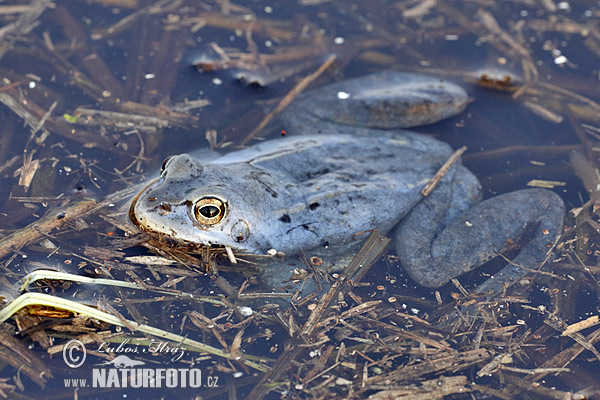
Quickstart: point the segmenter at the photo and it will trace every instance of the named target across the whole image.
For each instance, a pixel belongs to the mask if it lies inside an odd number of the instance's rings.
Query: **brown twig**
[[[15,249],[19,249],[28,244],[37,240],[54,229],[63,225],[71,220],[92,209],[98,202],[89,199],[71,205],[67,208],[60,208],[51,212],[39,220],[5,237],[0,240],[0,258],[12,253]]]
[[[459,160],[463,153],[468,149],[464,146],[454,152],[442,166],[425,186],[421,191],[421,194],[426,197],[432,192],[439,183],[443,177],[454,164]]]
[[[284,109],[311,83],[321,75],[336,59],[336,55],[332,55],[314,72],[303,79],[286,95],[272,111],[267,114],[258,126],[248,134],[244,140],[242,140],[241,145],[245,145],[257,134],[277,115]]]

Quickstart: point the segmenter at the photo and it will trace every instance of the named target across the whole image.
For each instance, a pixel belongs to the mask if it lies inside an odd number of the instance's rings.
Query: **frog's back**
[[[422,198],[420,191],[451,154],[451,148],[446,144],[430,138],[408,132],[401,132],[391,136],[370,137],[345,135],[319,135],[292,137],[271,141],[221,157],[212,163],[216,166],[227,167],[230,175],[232,170],[251,170],[255,173],[251,179],[256,179],[256,172],[260,172],[260,181],[254,194],[245,193],[246,209],[259,210],[262,217],[251,224],[254,231],[264,237],[265,246],[283,251],[300,248],[308,250],[328,242],[331,246],[347,244],[355,233],[377,228],[384,233],[392,229]],[[461,175],[467,172],[464,167],[458,166],[450,171],[448,179],[454,179],[457,169]]]
[[[386,182],[406,193],[418,186],[422,187],[453,152],[449,145],[432,138],[409,132],[398,132],[393,135],[382,135],[369,137],[337,134],[300,136],[273,140],[236,152],[228,154],[213,161],[216,165],[244,163],[256,168],[271,172],[277,171],[296,184],[304,183],[309,185],[319,184],[322,179],[335,178],[342,185],[350,185],[359,186],[361,181],[375,181]]]

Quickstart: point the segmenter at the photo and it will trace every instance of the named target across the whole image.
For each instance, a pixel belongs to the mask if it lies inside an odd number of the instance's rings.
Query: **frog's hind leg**
[[[423,286],[432,287],[442,286],[452,278],[476,268],[497,255],[507,244],[510,240],[525,236],[530,238],[510,265],[506,266],[497,274],[478,288],[478,292],[490,292],[490,297],[500,292],[507,284],[511,284],[521,277],[527,274],[529,270],[538,268],[546,258],[548,249],[561,233],[565,211],[564,204],[558,195],[546,189],[529,189],[508,193],[485,200],[465,212],[441,229],[435,220],[435,207],[431,207],[432,202],[427,199],[420,203],[401,224],[397,230],[396,248],[405,269],[411,277]],[[409,232],[417,223],[427,225],[437,225],[439,228],[416,235]]]

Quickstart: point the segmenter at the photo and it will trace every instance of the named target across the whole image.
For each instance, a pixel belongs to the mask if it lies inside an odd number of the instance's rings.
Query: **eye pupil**
[[[221,210],[217,207],[212,205],[208,205],[200,208],[199,212],[205,217],[207,218],[211,218],[217,216]]]

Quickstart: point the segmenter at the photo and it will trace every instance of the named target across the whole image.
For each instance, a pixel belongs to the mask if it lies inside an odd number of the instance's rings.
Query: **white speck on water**
[[[338,99],[343,100],[349,99],[351,97],[350,93],[345,92],[341,91],[340,90],[337,94]]]
[[[561,2],[557,5],[558,9],[563,10],[570,10],[571,8],[570,4],[568,2],[564,1],[562,2]]]
[[[564,64],[569,60],[564,55],[560,55],[554,59],[554,63],[558,65]]]
[[[264,12],[266,13],[270,13],[269,14],[273,12],[273,8],[270,6],[265,6],[264,8]]]
[[[29,87],[30,89],[34,89],[36,86],[36,82],[34,81],[30,81],[29,83]]]
[[[238,309],[241,314],[246,317],[247,317],[251,316],[254,312],[251,307],[245,306],[240,306]]]
[[[238,372],[240,371],[233,373],[233,377],[237,379],[238,378],[242,377],[243,376],[243,372]]]
[[[340,45],[344,43],[345,41],[346,40],[342,37],[337,37],[335,38],[334,39],[334,43],[338,45]]]
[[[448,34],[444,36],[444,39],[448,41],[454,41],[459,40],[459,35],[453,34]]]
[[[151,73],[147,73],[149,74],[145,74],[144,77],[145,79],[150,80],[148,79],[153,79],[155,78],[155,74]]]
[[[213,78],[212,83],[215,85],[220,85],[224,82],[219,78]]]

